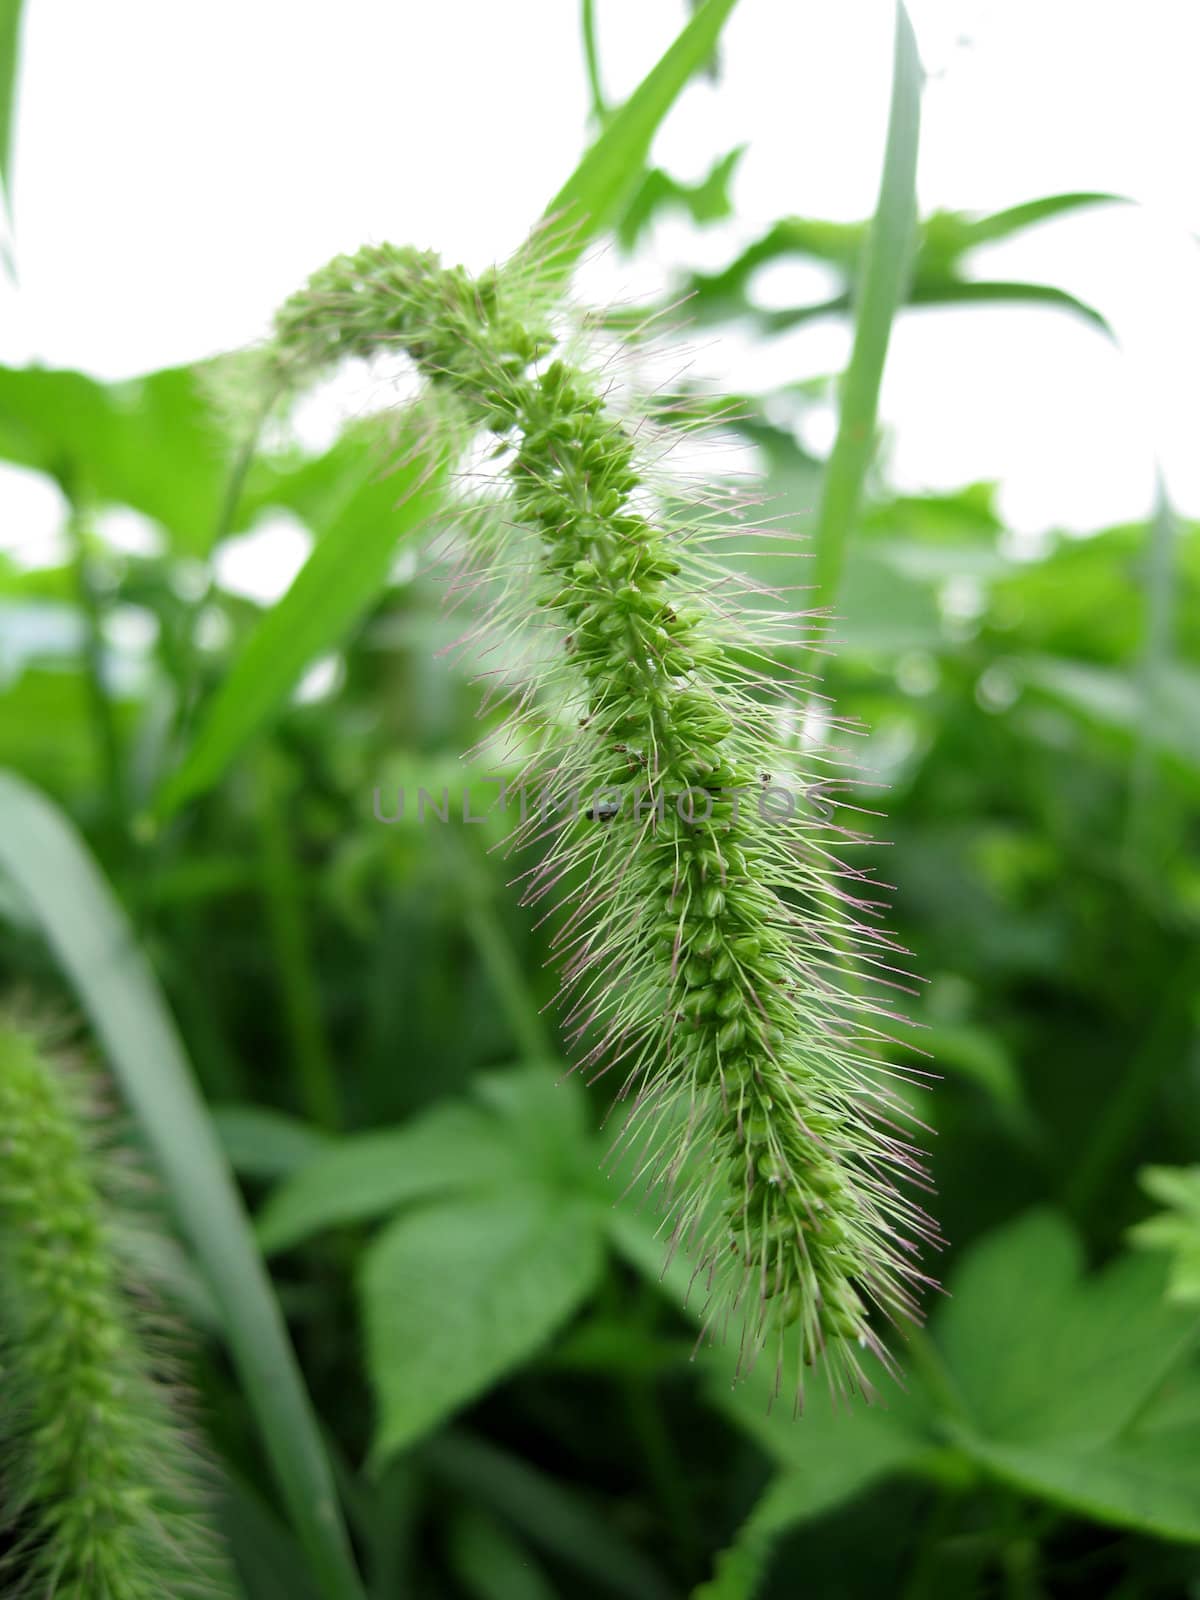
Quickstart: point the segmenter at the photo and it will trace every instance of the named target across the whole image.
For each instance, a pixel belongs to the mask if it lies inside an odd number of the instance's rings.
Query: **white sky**
[[[20,288],[0,288],[0,360],[76,366],[108,378],[209,355],[259,337],[275,305],[328,256],[372,238],[428,245],[477,267],[510,252],[574,164],[585,140],[587,103],[575,0],[103,0],[28,0],[14,182]],[[1200,96],[1196,91],[1200,7],[1182,0],[910,0],[926,70],[920,205],[985,211],[1066,189],[1112,189],[1141,203],[1052,223],[978,261],[981,274],[1053,281],[1098,304],[1121,335],[1120,354],[1084,326],[1049,311],[1012,310],[909,313],[895,332],[883,398],[893,479],[906,488],[949,487],[983,476],[1002,480],[1002,507],[1017,526],[1096,526],[1146,513],[1156,452],[1180,508],[1200,515],[1200,188]],[[591,269],[597,293],[656,285],[670,265],[718,262],[782,213],[854,219],[872,208],[881,160],[891,48],[891,0],[742,0],[726,32],[723,82],[692,86],[661,131],[654,155],[680,177],[695,177],[735,142],[750,144],[735,187],[737,224],[702,234],[678,221],[661,226],[640,263],[605,258]],[[597,0],[604,73],[610,99],[627,93],[683,24],[684,0]],[[808,327],[767,356],[737,340],[707,348],[702,360],[725,384],[758,388],[836,369],[848,349],[845,328]],[[57,514],[53,497],[11,470],[0,472],[0,543],[28,549],[38,521]]]

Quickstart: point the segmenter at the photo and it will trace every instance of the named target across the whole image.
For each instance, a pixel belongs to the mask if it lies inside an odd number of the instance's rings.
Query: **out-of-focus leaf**
[[[1149,1167],[1142,1170],[1140,1177],[1143,1188],[1167,1209],[1138,1224],[1129,1231],[1129,1239],[1138,1248],[1166,1253],[1170,1262],[1166,1296],[1175,1304],[1200,1305],[1200,1165],[1188,1168]]]
[[[564,277],[589,241],[615,222],[628,196],[639,180],[656,130],[689,80],[710,56],[736,0],[706,0],[627,101],[615,112],[573,173],[546,208],[545,220],[553,225],[554,255],[546,270]],[[530,244],[534,260],[545,253],[540,229]]]
[[[247,1600],[321,1600],[320,1591],[314,1584],[310,1569],[296,1543],[251,1485],[226,1472],[216,1508],[221,1530],[230,1547]]]
[[[781,332],[818,317],[843,313],[850,308],[867,224],[831,222],[797,217],[781,219],[720,272],[693,274],[687,282],[698,321],[724,319],[750,311],[765,331]],[[966,302],[1036,302],[1076,313],[1110,337],[1113,331],[1098,310],[1066,291],[1050,285],[976,280],[964,274],[964,258],[971,249],[1008,237],[1026,227],[1084,206],[1122,202],[1120,197],[1092,192],[1048,197],[980,218],[958,212],[935,212],[921,222],[905,303],[920,305],[952,304]],[[845,282],[845,291],[813,303],[774,310],[754,309],[751,278],[760,267],[793,256],[816,260],[836,269]]]
[[[732,214],[732,204],[727,190],[746,146],[738,146],[714,163],[707,174],[695,184],[682,183],[660,168],[650,168],[620,219],[617,229],[618,240],[625,249],[632,249],[643,232],[660,212],[676,206],[685,210],[696,223],[702,224],[722,219]]]
[[[847,544],[869,463],[874,453],[877,400],[893,319],[904,293],[911,264],[916,222],[915,176],[919,138],[922,71],[911,26],[902,0],[897,3],[892,97],[881,185],[876,212],[867,236],[856,292],[854,344],[841,389],[838,430],[824,478],[815,531],[815,604],[831,605],[837,593]]]
[[[934,213],[925,223],[922,249],[932,262],[945,266],[961,257],[969,249],[1008,238],[1028,227],[1083,209],[1099,205],[1128,204],[1126,198],[1112,193],[1093,191],[1074,191],[1043,197],[980,217],[944,212]]]
[[[329,1598],[361,1600],[361,1590],[345,1536],[326,1456],[281,1315],[232,1178],[159,987],[111,890],[72,825],[50,802],[12,774],[0,772],[0,868],[24,893],[90,1018],[119,1085],[150,1146],[180,1222],[207,1275],[242,1382],[295,1529]]]
[[[1189,1427],[1114,1439],[1087,1451],[1051,1439],[1036,1447],[972,1440],[972,1457],[996,1477],[1023,1491],[1093,1519],[1168,1539],[1200,1544],[1200,1429]]]
[[[941,1310],[934,1327],[977,1432],[990,1440],[1023,1443],[1049,1440],[1086,1447],[1115,1437],[1161,1381],[1189,1333],[1192,1319],[1162,1304],[1162,1267],[1147,1259],[1125,1256],[1099,1274],[1084,1278],[1082,1247],[1066,1222],[1053,1212],[1034,1211],[988,1236],[968,1254],[951,1282],[951,1296]]]
[[[1028,1128],[1031,1117],[1019,1074],[1009,1052],[995,1035],[983,1028],[967,1024],[932,1022],[900,1038],[899,1042],[926,1057],[928,1070],[942,1075],[953,1074],[973,1083],[990,1095],[999,1107],[1016,1114],[1022,1125]]]
[[[19,72],[22,0],[0,0],[0,196],[11,216],[12,202],[11,194],[12,141]]]
[[[465,1592],[476,1600],[554,1600],[556,1592],[522,1543],[491,1516],[469,1509],[456,1515],[448,1533],[450,1564]]]
[[[807,1385],[803,1415],[796,1417],[792,1386],[798,1366],[785,1352],[779,1375],[774,1359],[763,1360],[737,1388],[729,1387],[726,1352],[718,1352],[706,1360],[706,1391],[711,1403],[756,1439],[780,1468],[731,1544],[718,1559],[712,1580],[696,1589],[694,1600],[751,1600],[764,1578],[773,1543],[787,1530],[845,1503],[874,1483],[890,1475],[921,1470],[934,1447],[925,1427],[924,1399],[915,1394],[906,1395],[882,1371],[870,1374],[880,1393],[877,1405],[833,1403],[827,1388],[816,1379]],[[777,1397],[774,1392],[778,1381],[784,1387]]]
[[[912,650],[937,651],[943,643],[942,623],[935,592],[929,582],[916,580],[883,558],[877,550],[860,542],[847,549],[831,629],[839,652],[881,656],[893,661],[898,654]]]
[[[550,1067],[534,1066],[484,1077],[475,1085],[478,1102],[439,1104],[401,1127],[352,1135],[325,1145],[271,1196],[258,1221],[259,1242],[268,1253],[289,1247],[328,1227],[371,1220],[412,1201],[436,1196],[492,1191],[533,1176],[549,1182],[570,1178],[592,1160],[586,1137],[582,1091],[575,1078],[563,1078]]]
[[[377,1218],[409,1201],[496,1187],[520,1178],[519,1154],[500,1126],[476,1106],[440,1105],[398,1128],[349,1136],[324,1149],[272,1195],[258,1222],[259,1243],[267,1254],[278,1252],[328,1228]]]
[[[1109,338],[1115,337],[1109,323],[1099,311],[1071,293],[1055,286],[1017,281],[967,280],[947,279],[942,281],[918,282],[912,286],[908,298],[910,304],[920,306],[982,304],[1019,304],[1040,305],[1076,313]]]
[[[240,1175],[258,1179],[276,1179],[286,1177],[316,1159],[330,1144],[329,1136],[312,1125],[277,1110],[250,1105],[213,1106],[211,1114],[218,1137],[231,1165]]]
[[[231,761],[285,699],[309,664],[344,639],[384,588],[400,537],[413,533],[441,503],[449,462],[446,444],[415,429],[405,466],[396,469],[391,481],[395,512],[363,526],[355,519],[346,519],[320,537],[284,598],[263,617],[209,704],[191,747],[157,796],[153,812],[161,819],[218,780]]]
[[[0,368],[0,458],[39,470],[68,485],[73,496],[87,503],[127,505],[164,525],[180,553],[204,554],[216,533],[234,446],[194,367],[168,369],[109,386],[77,372],[33,367],[25,369]]]
[[[1164,664],[1149,687],[1140,686],[1130,673],[1083,662],[1027,657],[1018,668],[1023,679],[1096,723],[1120,732],[1129,739],[1144,738],[1149,746],[1194,768],[1200,767],[1200,672],[1181,663]]]
[[[509,1184],[484,1197],[460,1197],[419,1207],[392,1223],[366,1253],[361,1284],[368,1367],[378,1399],[379,1419],[373,1455],[378,1465],[477,1396],[540,1349],[580,1305],[596,1284],[604,1260],[594,1201],[534,1183]]]
[[[1150,1401],[1197,1335],[1195,1317],[1164,1305],[1159,1264],[1131,1256],[1084,1280],[1081,1248],[1063,1220],[1043,1211],[1020,1219],[975,1247],[952,1282],[952,1297],[938,1319],[941,1342],[971,1420],[954,1430],[955,1441],[980,1467],[1032,1494],[1104,1521],[1175,1539],[1200,1541],[1200,1429],[1195,1419],[1151,1412]]]
[[[85,794],[96,781],[97,750],[86,680],[78,671],[48,668],[27,668],[16,682],[0,692],[0,761],[58,796]],[[126,733],[133,723],[134,703],[116,696],[109,703],[117,728]]]
[[[609,1519],[601,1519],[581,1493],[572,1493],[559,1478],[543,1474],[522,1459],[457,1429],[449,1429],[429,1441],[420,1455],[431,1471],[459,1492],[495,1509],[539,1546],[608,1592],[632,1600],[667,1600],[673,1593],[651,1564]]]

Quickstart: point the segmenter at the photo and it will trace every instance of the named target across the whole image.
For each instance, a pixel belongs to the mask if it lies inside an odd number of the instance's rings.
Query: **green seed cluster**
[[[0,1362],[4,1376],[2,1508],[14,1542],[0,1565],[9,1581],[5,1594],[55,1595],[56,1600],[162,1600],[166,1596],[230,1596],[170,1407],[150,1373],[115,1260],[111,1235],[81,1125],[62,1077],[23,1033],[0,1024]]]
[[[797,1325],[804,1360],[833,1347],[854,1382],[857,1344],[880,1348],[868,1318],[868,1298],[889,1315],[913,1311],[891,1219],[903,1206],[883,1171],[904,1161],[876,1139],[848,1089],[843,1047],[829,1033],[805,959],[822,936],[783,899],[786,853],[748,793],[763,779],[757,765],[768,745],[761,711],[729,681],[727,646],[695,593],[680,541],[641,508],[645,493],[633,431],[609,410],[592,380],[554,353],[539,316],[513,314],[502,273],[474,279],[426,254],[383,246],[332,263],[279,313],[272,358],[286,382],[345,354],[365,355],[394,342],[508,449],[507,472],[518,521],[538,534],[537,595],[562,632],[590,779],[604,786],[640,781],[647,791],[648,824],[629,836],[634,846],[577,844],[592,876],[608,874],[607,896],[589,886],[599,931],[579,969],[580,986],[603,964],[611,992],[607,1044],[636,1058],[657,1112],[682,1117],[705,1168],[677,1203],[681,1230],[702,1226],[717,1299],[730,1275],[756,1347],[781,1326]],[[678,1182],[677,1162],[666,1160],[659,1175]],[[672,802],[690,790],[689,818]],[[804,880],[799,889],[819,901],[821,887]]]

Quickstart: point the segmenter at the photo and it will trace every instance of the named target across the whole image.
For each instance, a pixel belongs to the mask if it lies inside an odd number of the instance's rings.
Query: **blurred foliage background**
[[[939,1075],[920,1098],[948,1247],[927,1334],[896,1341],[909,1383],[880,1409],[834,1412],[818,1388],[802,1420],[768,1402],[771,1373],[730,1390],[731,1350],[701,1351],[646,1211],[600,1172],[612,1088],[565,1079],[545,930],[519,905],[496,817],[480,828],[379,822],[397,788],[484,792],[486,772],[459,759],[479,739],[478,692],[443,649],[458,633],[387,470],[386,426],[358,419],[324,452],[270,434],[251,456],[206,370],[183,368],[107,385],[75,371],[0,370],[0,457],[51,478],[69,503],[61,561],[0,563],[0,763],[56,801],[86,839],[158,977],[256,1224],[334,1460],[371,1594],[494,1600],[609,1597],[1200,1595],[1200,1198],[1188,1168],[1200,1151],[1197,802],[1200,791],[1200,531],[1160,501],[1139,524],[1015,537],[984,482],[935,496],[897,495],[876,466],[845,550],[826,685],[840,713],[863,726],[854,750],[894,903],[892,922],[922,980],[899,1051]],[[741,256],[676,283],[706,340],[749,324],[768,342],[806,318],[854,314],[865,228],[785,216]],[[300,1600],[316,1591],[262,1472],[261,1450],[218,1339],[204,1283],[181,1251],[168,1281],[199,1336],[195,1381],[223,1470],[223,1519],[251,1600]],[[997,216],[923,216],[902,304],[1038,301],[1108,337],[1099,314],[1058,288],[976,278],[972,250],[1107,197],[1045,197]],[[803,445],[811,412],[838,394],[833,376],[764,393],[695,397],[715,409],[799,541],[812,528],[826,464]],[[317,599],[263,638],[264,609],[222,585],[215,555],[280,509],[311,535]],[[614,232],[627,249],[661,213],[682,206],[699,224],[728,215],[735,151],[696,186],[650,166],[625,200]],[[0,961],[9,987],[79,1005],[23,894],[0,885]],[[836,267],[844,289],[819,303],[763,313],[748,292],[758,266],[804,259]],[[168,817],[156,803],[203,728],[203,772]],[[338,598],[345,575],[369,600],[361,616]]]

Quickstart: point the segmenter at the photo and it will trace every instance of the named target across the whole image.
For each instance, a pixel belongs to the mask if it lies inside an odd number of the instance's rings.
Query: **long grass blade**
[[[254,734],[269,720],[315,658],[342,641],[385,587],[399,541],[422,525],[440,502],[449,459],[442,440],[415,441],[410,458],[394,475],[397,504],[391,516],[374,519],[365,526],[355,518],[336,523],[321,536],[283,599],[263,616],[217,691],[182,762],[161,788],[151,810],[159,822],[215,783]]]
[[[848,538],[873,450],[878,397],[893,319],[904,294],[916,236],[916,203],[915,182],[919,135],[922,73],[910,21],[903,3],[897,4],[892,94],[882,181],[877,207],[867,235],[856,306],[853,350],[843,383],[838,431],[825,475],[817,521],[815,559],[816,605],[827,606],[836,596]]]
[[[248,1401],[252,1407],[286,1507],[326,1600],[363,1600],[336,1499],[331,1472],[288,1335],[225,1158],[154,975],[135,942],[132,929],[90,853],[68,819],[45,796],[12,773],[0,772],[0,868],[24,895],[92,1023],[116,1079],[149,1144],[181,1226],[207,1276]]]
[[[627,101],[608,119],[603,131],[548,206],[535,238],[540,241],[548,223],[557,237],[551,260],[543,263],[543,274],[564,277],[588,243],[616,221],[624,202],[639,184],[655,132],[689,80],[712,55],[722,29],[737,0],[706,0]],[[530,245],[540,259],[545,255],[541,242]]]
[[[23,0],[0,0],[0,191],[11,215],[11,187],[12,135],[19,68],[21,22]]]

